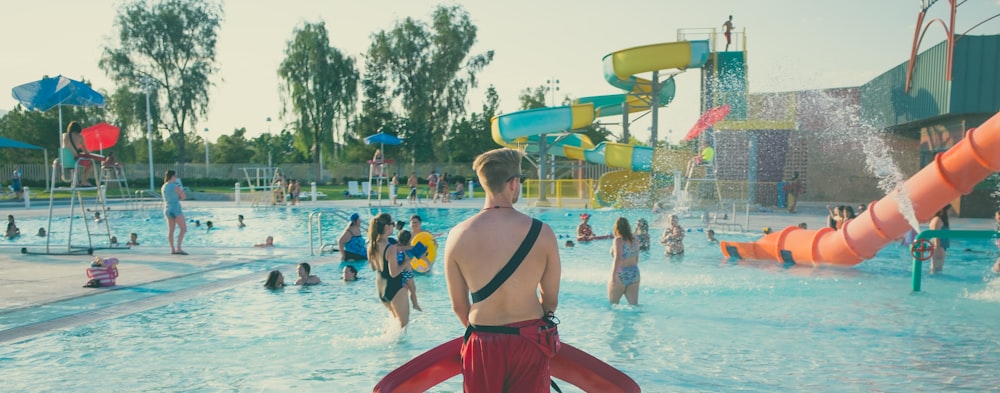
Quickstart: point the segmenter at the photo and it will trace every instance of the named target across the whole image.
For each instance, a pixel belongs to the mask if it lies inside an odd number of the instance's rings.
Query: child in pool
[[[643,218],[639,218],[636,222],[636,227],[634,235],[638,243],[638,247],[640,251],[648,251],[650,248],[650,236],[648,222]]]
[[[422,311],[418,303],[417,299],[415,282],[411,262],[411,257],[408,253],[413,247],[410,243],[413,235],[407,230],[401,230],[399,234],[398,244],[396,246],[398,250],[397,259],[397,263],[405,267],[401,274],[403,280],[403,284],[409,291],[410,295],[410,299],[414,309],[418,311]]]
[[[8,215],[8,222],[5,234],[5,237],[11,239],[18,237],[20,235],[20,231],[18,227],[17,227],[15,223],[15,219],[13,215]]]

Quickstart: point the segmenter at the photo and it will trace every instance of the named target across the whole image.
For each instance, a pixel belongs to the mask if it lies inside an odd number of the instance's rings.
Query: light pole
[[[204,141],[205,145],[205,177],[208,178],[209,176],[209,150],[208,133],[209,129],[206,127],[205,129],[204,127],[205,137]]]
[[[267,128],[267,132],[268,136],[267,140],[268,144],[266,148],[267,148],[268,154],[268,168],[272,167],[272,163],[271,140],[271,130],[270,126],[272,118],[268,117],[266,118]]]
[[[141,87],[145,90],[146,96],[146,109],[147,131],[148,152],[149,166],[149,191],[154,193],[154,172],[153,159],[152,140],[151,123],[152,121],[150,107],[150,92],[154,85],[152,78],[145,76],[141,80]]]
[[[553,107],[555,106],[555,92],[560,91],[559,85],[560,81],[557,79],[550,79],[546,81],[547,86],[545,91],[550,93],[551,102],[550,106]]]
[[[548,202],[546,196],[546,186],[543,182],[548,179],[547,167],[548,159],[547,154],[548,150],[546,142],[547,142],[547,134],[542,133],[539,137],[539,198],[538,203],[546,206]],[[553,78],[546,80],[545,91],[551,94],[551,106],[555,107],[555,92],[559,90],[559,80]]]

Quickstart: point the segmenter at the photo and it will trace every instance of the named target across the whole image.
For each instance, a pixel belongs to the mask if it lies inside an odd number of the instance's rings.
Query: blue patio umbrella
[[[386,144],[393,145],[398,145],[403,143],[403,139],[397,137],[383,132],[380,132],[366,137],[365,136],[364,140],[366,144],[378,144],[382,145]]]
[[[84,83],[60,75],[55,77],[50,77],[16,86],[12,90],[12,96],[29,110],[45,111],[61,105],[78,106],[104,106],[105,100],[103,96]]]
[[[62,116],[61,109],[62,105],[77,106],[103,106],[105,102],[104,97],[85,83],[58,75],[54,77],[47,77],[40,80],[23,84],[12,88],[12,96],[29,110],[46,111],[56,106],[59,111],[59,123],[57,133],[57,138],[62,132]]]
[[[380,144],[380,149],[384,152],[384,144],[394,145],[398,145],[403,143],[403,139],[397,137],[383,132],[378,132],[378,133],[368,136],[364,138],[365,143],[370,145],[373,144]]]

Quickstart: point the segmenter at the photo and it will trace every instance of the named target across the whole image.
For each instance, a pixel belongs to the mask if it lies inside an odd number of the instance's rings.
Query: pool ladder
[[[330,243],[324,243],[322,224],[323,212],[310,212],[308,219],[309,242],[310,256],[316,256],[316,244],[319,243],[319,255],[337,252],[335,248],[336,244]],[[349,217],[346,212],[339,210],[329,212],[339,218],[347,220]]]

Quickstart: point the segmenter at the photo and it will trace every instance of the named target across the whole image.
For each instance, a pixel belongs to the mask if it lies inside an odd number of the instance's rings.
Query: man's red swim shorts
[[[548,362],[558,348],[558,337],[554,326],[543,320],[529,320],[498,327],[483,327],[482,331],[473,327],[462,349],[462,369],[464,380],[463,387],[465,392],[489,393],[494,392],[550,392],[551,377]],[[510,332],[502,333],[489,331],[505,328],[520,331],[520,334]],[[547,329],[551,329],[551,335],[546,334]],[[542,350],[550,345],[552,350]]]

